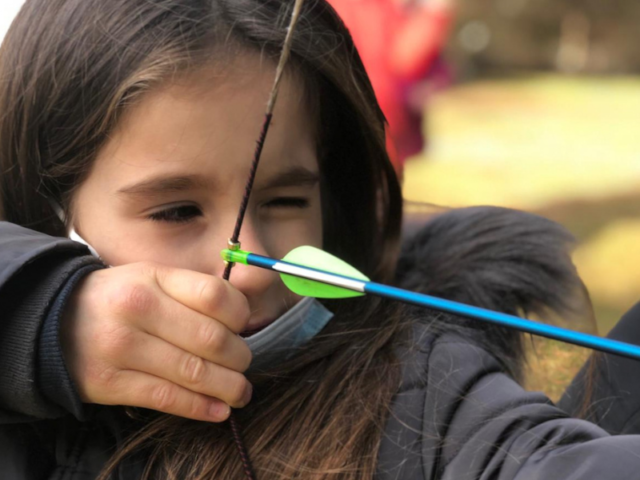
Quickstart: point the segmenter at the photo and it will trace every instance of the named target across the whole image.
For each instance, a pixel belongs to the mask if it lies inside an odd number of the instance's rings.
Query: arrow
[[[492,323],[532,334],[634,359],[640,360],[640,346],[570,330],[482,308],[464,304],[370,281],[366,276],[345,262],[315,247],[303,246],[292,250],[282,261],[240,250],[223,249],[221,253],[223,260],[232,263],[239,263],[276,271],[290,290],[299,295],[320,298],[347,298],[369,294]]]

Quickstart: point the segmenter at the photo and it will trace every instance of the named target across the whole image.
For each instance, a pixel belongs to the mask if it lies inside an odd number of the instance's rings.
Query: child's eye
[[[263,206],[267,208],[297,208],[301,209],[309,207],[309,200],[305,198],[299,197],[279,197],[266,202]]]
[[[202,211],[197,207],[193,205],[183,205],[169,208],[150,214],[148,218],[153,221],[179,223],[186,223],[197,217],[202,216]]]

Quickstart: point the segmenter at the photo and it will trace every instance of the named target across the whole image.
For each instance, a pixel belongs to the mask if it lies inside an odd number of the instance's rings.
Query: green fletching
[[[325,271],[369,282],[369,278],[350,265],[338,258],[324,251],[314,247],[308,246],[301,246],[288,253],[283,259],[283,261],[295,264]],[[298,295],[319,298],[331,298],[336,299],[362,296],[365,294],[343,288],[285,274],[281,274],[282,280],[289,289]]]
[[[368,282],[370,279],[355,268],[344,261],[320,249],[310,246],[300,246],[289,252],[282,260],[288,262],[336,274],[361,280]]]
[[[247,257],[250,253],[241,250],[237,250],[223,249],[221,252],[221,256],[224,261],[232,263],[236,263],[247,264]]]

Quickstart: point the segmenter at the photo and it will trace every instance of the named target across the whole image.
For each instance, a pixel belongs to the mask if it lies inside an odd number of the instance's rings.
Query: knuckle
[[[197,292],[199,302],[204,306],[207,312],[213,312],[217,310],[224,301],[225,291],[222,284],[218,282],[213,278],[206,278],[201,280],[196,290]]]
[[[238,314],[239,319],[241,320],[243,325],[245,325],[250,321],[251,311],[248,299],[243,295],[242,295],[239,303]]]
[[[199,385],[203,383],[206,375],[206,365],[203,359],[194,355],[187,354],[182,362],[181,369],[181,377],[187,382],[192,385]]]
[[[191,400],[189,407],[189,418],[207,418],[207,406],[205,401],[198,395],[194,395]]]
[[[198,339],[201,341],[205,351],[210,352],[219,352],[224,349],[226,342],[226,336],[223,328],[214,322],[206,322],[201,328]]]
[[[241,366],[241,372],[247,371],[251,364],[253,355],[249,347],[245,344],[246,348],[244,353],[242,356],[242,360],[243,362]]]
[[[176,387],[170,384],[160,384],[152,388],[151,395],[151,408],[158,411],[166,412],[173,409],[176,406],[178,393]]]
[[[154,262],[150,261],[143,261],[132,265],[132,269],[133,268],[143,275],[151,278],[155,278],[160,272],[161,274],[162,267],[158,264]]]
[[[87,368],[86,373],[87,378],[91,383],[105,387],[107,389],[115,383],[116,373],[116,369],[108,367],[102,366],[95,366]]]
[[[120,378],[119,371],[114,367],[102,365],[93,365],[87,366],[80,376],[75,379],[81,399],[93,403],[109,403],[113,398],[115,393],[121,391],[120,386]]]
[[[153,290],[150,286],[140,283],[126,283],[118,286],[113,292],[108,300],[115,310],[123,315],[130,316],[137,316],[146,314],[156,308],[158,300]]]
[[[136,341],[136,337],[135,332],[125,325],[117,325],[110,329],[105,330],[96,340],[97,349],[101,352],[104,357],[110,359],[122,359],[127,357],[135,347]]]
[[[243,375],[236,375],[227,385],[227,402],[231,405],[242,405],[247,387],[247,382]]]
[[[119,390],[120,377],[119,372],[116,368],[109,367],[103,369],[99,372],[97,372],[96,380],[97,380],[109,391],[115,391]]]

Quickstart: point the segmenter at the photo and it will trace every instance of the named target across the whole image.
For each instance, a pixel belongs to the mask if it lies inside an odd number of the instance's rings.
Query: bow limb
[[[270,94],[260,135],[256,143],[256,147],[248,178],[245,187],[245,191],[242,199],[233,233],[229,240],[229,247],[234,250],[240,249],[239,237],[263,149],[269,129],[279,90],[280,85],[291,51],[293,36],[301,11],[304,0],[296,0],[278,64],[273,86]],[[229,418],[231,430],[242,462],[245,475],[249,480],[255,480],[256,478],[247,450],[242,438],[240,427],[232,412]],[[223,280],[229,280],[233,263],[227,262],[223,276]]]

